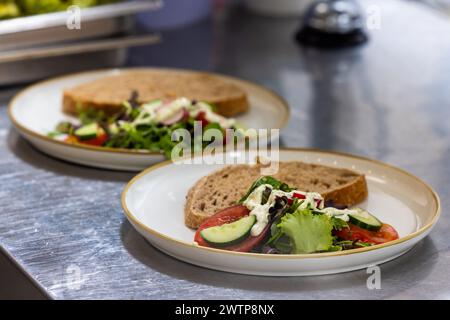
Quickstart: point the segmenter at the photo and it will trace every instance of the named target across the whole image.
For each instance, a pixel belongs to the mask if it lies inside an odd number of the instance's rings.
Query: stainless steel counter
[[[253,16],[241,10],[178,31],[163,33],[163,44],[132,50],[129,65],[159,65],[210,70],[230,74],[261,83],[274,89],[286,98],[292,107],[292,119],[281,135],[284,146],[311,147],[349,152],[382,160],[409,170],[434,186],[441,197],[443,208],[441,219],[431,235],[404,256],[381,266],[381,290],[368,290],[366,286],[367,275],[365,270],[329,276],[285,278],[244,276],[203,269],[170,258],[147,244],[123,217],[119,199],[122,189],[133,173],[105,171],[77,166],[47,157],[34,149],[13,130],[6,114],[6,103],[15,89],[1,90],[0,95],[0,245],[10,256],[51,298],[64,299],[125,298],[162,299],[166,298],[221,299],[311,299],[450,298],[450,246],[449,231],[450,115],[450,19],[416,3],[392,0],[388,1],[364,1],[365,6],[378,3],[381,15],[381,30],[371,30],[371,41],[364,47],[337,51],[321,52],[299,48],[292,39],[298,24],[297,19],[278,19]]]

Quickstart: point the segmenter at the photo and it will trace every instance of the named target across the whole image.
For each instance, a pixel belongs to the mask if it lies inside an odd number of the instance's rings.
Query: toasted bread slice
[[[218,113],[224,116],[233,116],[248,110],[249,106],[246,94],[241,88],[217,76],[210,74],[198,72],[151,70],[134,70],[115,75],[104,77],[91,82],[85,83],[64,91],[63,100],[63,112],[75,115],[79,108],[94,108],[103,110],[107,114],[113,114],[122,108],[122,103],[130,98],[133,91],[138,91],[138,103],[144,103],[159,99],[171,99],[181,97],[186,97],[193,100],[205,101],[216,105]]]
[[[261,164],[255,165],[238,165],[228,166],[200,179],[188,192],[185,208],[185,223],[188,227],[196,228],[206,219],[220,210],[233,205],[244,195],[253,182],[261,176]],[[364,175],[350,170],[294,161],[291,162],[280,162],[278,172],[274,177],[301,191],[314,192],[320,193],[326,201],[332,200],[334,204],[350,206],[361,202],[369,195]]]

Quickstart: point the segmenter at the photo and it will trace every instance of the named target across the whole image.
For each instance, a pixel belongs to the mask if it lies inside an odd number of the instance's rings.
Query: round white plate
[[[194,231],[185,226],[183,209],[186,195],[189,189],[197,180],[223,165],[196,165],[174,164],[167,161],[144,171],[129,182],[122,195],[122,205],[129,221],[151,244],[170,255],[184,261],[208,268],[243,274],[278,276],[295,276],[329,274],[359,269],[389,261],[405,253],[429,233],[438,219],[440,212],[439,198],[432,188],[418,178],[402,170],[377,161],[349,155],[312,150],[294,149],[285,149],[280,151],[280,161],[296,160],[356,170],[366,175],[369,191],[369,198],[359,206],[367,209],[383,221],[394,226],[399,233],[400,239],[381,245],[339,252],[296,255],[275,255],[248,253],[239,253],[193,245]]]
[[[153,153],[146,151],[106,148],[76,144],[71,144],[49,138],[47,134],[52,131],[58,123],[72,118],[62,113],[62,94],[65,89],[103,77],[124,72],[131,69],[110,69],[73,74],[44,81],[29,87],[17,94],[10,103],[9,110],[9,116],[13,124],[22,136],[43,152],[61,159],[80,164],[110,169],[125,170],[141,170],[151,165],[164,160],[164,156],[158,153]],[[215,74],[217,76],[237,85],[247,92],[250,105],[250,111],[235,118],[249,128],[281,129],[286,125],[290,115],[287,103],[275,93],[256,84],[239,79]],[[171,72],[190,71],[171,69],[157,69]],[[150,68],[144,68],[148,70],[155,70]]]

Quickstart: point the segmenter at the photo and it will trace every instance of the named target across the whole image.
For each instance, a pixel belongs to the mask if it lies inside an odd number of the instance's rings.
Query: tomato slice
[[[200,225],[195,234],[194,241],[198,243],[199,245],[204,246],[209,246],[205,240],[201,237],[200,232],[204,229],[211,227],[218,226],[236,221],[243,217],[248,215],[249,211],[246,207],[241,205],[230,207],[222,210],[212,216],[206,220]]]
[[[202,111],[200,111],[197,116],[195,120],[200,121],[201,121],[203,127],[207,126],[209,123],[209,122],[206,117],[206,112]]]
[[[92,139],[85,140],[81,140],[77,138],[77,137],[73,135],[69,135],[64,141],[68,143],[77,143],[86,144],[94,146],[103,146],[106,141],[107,141],[108,137],[109,136],[105,133],[101,133],[96,137]]]
[[[250,211],[244,206],[240,205],[236,205],[222,210],[217,213],[209,218],[200,225],[196,232],[194,237],[194,241],[198,243],[198,245],[208,247],[212,247],[201,237],[200,232],[204,229],[211,227],[218,226],[236,221],[248,215]],[[221,249],[232,251],[241,252],[249,252],[264,239],[269,229],[269,225],[267,225],[265,229],[257,236],[250,236],[246,239],[239,243],[234,245],[222,248]]]
[[[99,135],[95,138],[86,140],[79,140],[80,143],[85,144],[96,146],[103,146],[103,145],[106,141],[108,138],[107,134],[105,133]]]
[[[377,231],[369,231],[349,223],[349,228],[344,228],[339,231],[334,231],[334,235],[344,240],[360,241],[373,244],[379,244],[384,243],[398,239],[399,237],[397,232],[391,225],[383,223],[381,228]]]
[[[306,196],[302,194],[294,192],[293,195],[294,198],[298,198],[298,199],[302,200],[306,199]],[[320,199],[314,199],[314,200],[316,203],[317,207],[320,207],[322,200]],[[292,199],[288,199],[288,203],[291,204],[293,203],[293,201]]]

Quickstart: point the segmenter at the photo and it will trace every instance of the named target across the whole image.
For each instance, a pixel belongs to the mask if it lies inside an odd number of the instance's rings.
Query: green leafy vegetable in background
[[[83,8],[106,4],[120,1],[118,0],[0,0],[0,19],[7,19],[16,17],[62,11],[73,5],[77,5]]]
[[[73,123],[67,122],[62,122],[58,124],[54,131],[49,133],[50,137],[76,143],[87,143],[92,145],[113,148],[135,149],[161,153],[170,158],[174,155],[181,157],[191,153],[200,151],[214,143],[222,146],[225,142],[223,138],[224,131],[228,128],[236,130],[234,135],[235,141],[245,137],[245,131],[236,127],[233,119],[227,119],[217,114],[213,118],[213,122],[209,122],[207,118],[208,112],[212,112],[209,104],[201,101],[193,102],[185,98],[181,98],[165,103],[164,107],[157,111],[163,102],[159,99],[143,105],[135,104],[133,98],[124,102],[122,108],[113,114],[107,114],[101,109],[91,108],[81,105],[77,105],[77,121]],[[195,124],[197,120],[203,126],[204,136],[208,129],[214,129],[223,136],[207,139],[203,136],[195,133]],[[80,130],[93,123],[97,125],[93,133],[95,138],[85,139]],[[179,117],[169,121],[173,115],[169,115],[165,120],[157,117],[163,115],[168,110]],[[222,128],[222,123],[226,122]]]
[[[172,149],[178,143],[171,140],[171,136],[174,130],[183,127],[178,124],[169,127],[159,126],[156,123],[151,125],[139,126],[125,126],[119,129],[119,131],[111,137],[105,146],[114,148],[143,149],[153,152],[158,152],[162,151],[166,157],[170,158]]]
[[[7,19],[17,17],[19,16],[21,12],[20,9],[14,1],[11,1],[3,0],[1,1],[0,2],[0,20],[3,19]]]

